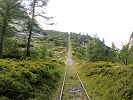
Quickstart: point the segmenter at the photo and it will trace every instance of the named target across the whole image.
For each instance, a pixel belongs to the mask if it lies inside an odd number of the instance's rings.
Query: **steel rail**
[[[63,82],[62,84],[60,96],[59,100],[63,100],[62,99],[64,88],[66,78],[67,66],[66,69]]]
[[[73,66],[75,70],[77,76],[83,88],[85,93],[86,93],[87,99],[87,100],[91,100],[89,95],[88,94],[82,81],[75,67]]]

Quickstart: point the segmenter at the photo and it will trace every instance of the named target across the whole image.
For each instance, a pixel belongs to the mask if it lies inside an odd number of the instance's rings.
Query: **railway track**
[[[71,52],[71,47],[70,34],[68,38],[68,43],[69,47],[67,55],[67,65],[65,73],[64,78],[61,89],[60,96],[59,100],[91,100],[87,92],[81,79],[80,80],[80,76],[79,76],[77,71],[73,63],[74,63],[72,59]]]

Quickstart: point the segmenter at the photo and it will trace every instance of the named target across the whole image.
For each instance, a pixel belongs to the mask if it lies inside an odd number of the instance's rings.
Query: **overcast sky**
[[[54,16],[55,17],[53,21],[58,24],[51,26],[47,26],[43,24],[41,25],[45,28],[43,29],[50,29],[63,31],[68,32],[84,32],[89,34],[92,36],[94,36],[94,34],[98,34],[98,35],[101,39],[104,38],[105,40],[106,45],[111,46],[112,42],[114,42],[115,43],[117,47],[121,47],[122,42],[124,43],[128,42],[130,36],[133,31],[133,0],[50,0],[50,2],[49,2],[46,10],[48,15],[50,16]],[[42,19],[41,22],[43,22]]]

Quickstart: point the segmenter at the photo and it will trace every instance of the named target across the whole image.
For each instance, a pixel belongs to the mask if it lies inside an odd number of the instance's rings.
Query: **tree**
[[[105,43],[105,41],[103,37],[102,42],[104,45]]]
[[[2,57],[3,53],[3,47],[4,39],[5,35],[10,31],[7,30],[10,30],[12,26],[11,27],[11,23],[13,23],[13,19],[16,19],[19,15],[20,11],[19,7],[20,9],[20,5],[19,0],[0,0],[0,59]]]
[[[119,56],[118,54],[118,59],[120,63],[123,63],[127,65],[128,63],[130,53],[129,52],[129,45],[127,44],[126,46],[125,44],[120,52]]]
[[[116,50],[116,48],[114,42],[112,42],[112,47],[111,48],[112,50]]]
[[[116,48],[114,42],[112,42],[112,47],[110,48],[107,56],[108,56],[108,61],[115,62],[116,62],[117,53]]]
[[[99,38],[95,39],[97,38],[90,40],[89,41],[87,47],[87,58],[91,61],[96,61],[105,60],[106,59],[105,55],[105,51],[106,51],[105,45],[103,45],[101,41],[100,42]]]
[[[128,64],[133,64],[133,46],[128,47],[130,48],[129,51],[128,60]]]
[[[42,14],[44,14],[44,11],[43,11],[40,13],[38,13],[37,9],[38,9],[47,5],[48,0],[30,0],[32,1],[27,1],[28,5],[25,5],[26,10],[27,8],[27,12],[29,12],[30,17],[28,22],[27,25],[27,29],[29,34],[28,37],[27,45],[26,56],[29,57],[31,56],[30,52],[30,48],[32,36],[34,30],[34,26],[38,25],[37,24],[36,19],[34,19],[38,16],[44,17],[45,18],[49,19],[52,17],[48,18],[50,17],[46,17]],[[22,5],[24,5],[23,3]]]

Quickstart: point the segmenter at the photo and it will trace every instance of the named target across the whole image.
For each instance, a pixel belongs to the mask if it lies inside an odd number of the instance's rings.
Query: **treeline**
[[[104,40],[101,41],[97,35],[96,35],[93,37],[92,37],[88,35],[84,35],[73,33],[71,33],[72,41],[74,42],[72,42],[74,53],[72,53],[78,57],[78,58],[91,61],[93,62],[98,61],[105,61],[119,63],[127,64],[131,64],[133,63],[132,58],[133,60],[133,46],[128,44],[123,46],[122,50],[118,50],[115,46],[115,45],[112,41],[112,47],[109,47],[104,44]]]

